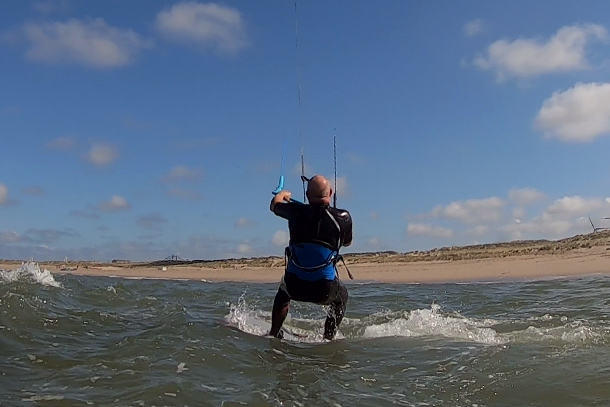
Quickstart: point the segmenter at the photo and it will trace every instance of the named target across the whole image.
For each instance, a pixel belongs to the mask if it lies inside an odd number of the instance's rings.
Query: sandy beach
[[[347,264],[355,279],[349,280],[345,267],[339,263],[339,274],[341,279],[347,282],[421,283],[491,281],[510,281],[524,279],[539,279],[600,274],[610,274],[610,250],[609,235],[605,233],[579,236],[555,242],[537,241],[441,249],[428,252],[382,256],[374,254],[346,256]],[[70,274],[86,276],[103,276],[135,278],[203,280],[214,282],[231,281],[254,282],[278,282],[284,271],[282,258],[274,258],[268,265],[256,259],[213,262],[212,267],[209,263],[156,265],[131,263],[117,265],[109,264],[76,263],[67,265],[56,262],[40,262],[40,266],[56,274]],[[0,262],[0,269],[9,270],[17,268],[21,263],[17,261]]]

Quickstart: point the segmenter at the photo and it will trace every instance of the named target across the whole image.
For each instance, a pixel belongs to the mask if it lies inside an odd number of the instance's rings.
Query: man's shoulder
[[[351,216],[348,210],[339,208],[335,208],[331,207],[329,210],[335,217],[344,221],[351,221]]]

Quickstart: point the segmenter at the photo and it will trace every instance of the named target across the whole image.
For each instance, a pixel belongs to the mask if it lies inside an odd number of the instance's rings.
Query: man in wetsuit
[[[269,335],[282,338],[281,327],[287,316],[291,300],[314,303],[321,305],[329,305],[328,315],[325,322],[324,338],[330,340],[334,338],[345,313],[348,291],[338,277],[336,267],[340,248],[352,244],[352,220],[348,211],[330,207],[331,197],[333,192],[329,182],[325,177],[317,175],[308,180],[307,191],[308,204],[291,201],[291,192],[283,190],[276,194],[271,202],[270,209],[274,214],[287,220],[290,233],[290,241],[286,251],[287,261],[286,270],[274,300],[272,315],[272,324]]]

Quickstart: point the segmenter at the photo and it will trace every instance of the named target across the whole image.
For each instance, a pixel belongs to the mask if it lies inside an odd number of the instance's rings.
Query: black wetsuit
[[[274,205],[274,211],[276,215],[288,220],[290,235],[290,244],[313,243],[320,245],[337,252],[342,247],[352,243],[352,220],[348,211],[329,207],[328,205],[309,205],[291,202]],[[334,338],[336,331],[344,316],[348,295],[347,289],[336,275],[333,280],[321,279],[314,281],[303,280],[294,274],[286,272],[283,281],[274,300],[274,309],[285,306],[292,300],[307,302],[330,306],[329,313],[325,323],[324,337],[328,339]]]

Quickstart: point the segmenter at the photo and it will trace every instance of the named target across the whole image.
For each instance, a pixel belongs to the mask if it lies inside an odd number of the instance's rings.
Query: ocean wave
[[[56,281],[52,273],[46,269],[41,269],[38,263],[31,261],[23,263],[19,268],[12,270],[0,270],[0,283],[8,283],[22,281],[40,284],[45,286],[62,287],[60,282]]]

